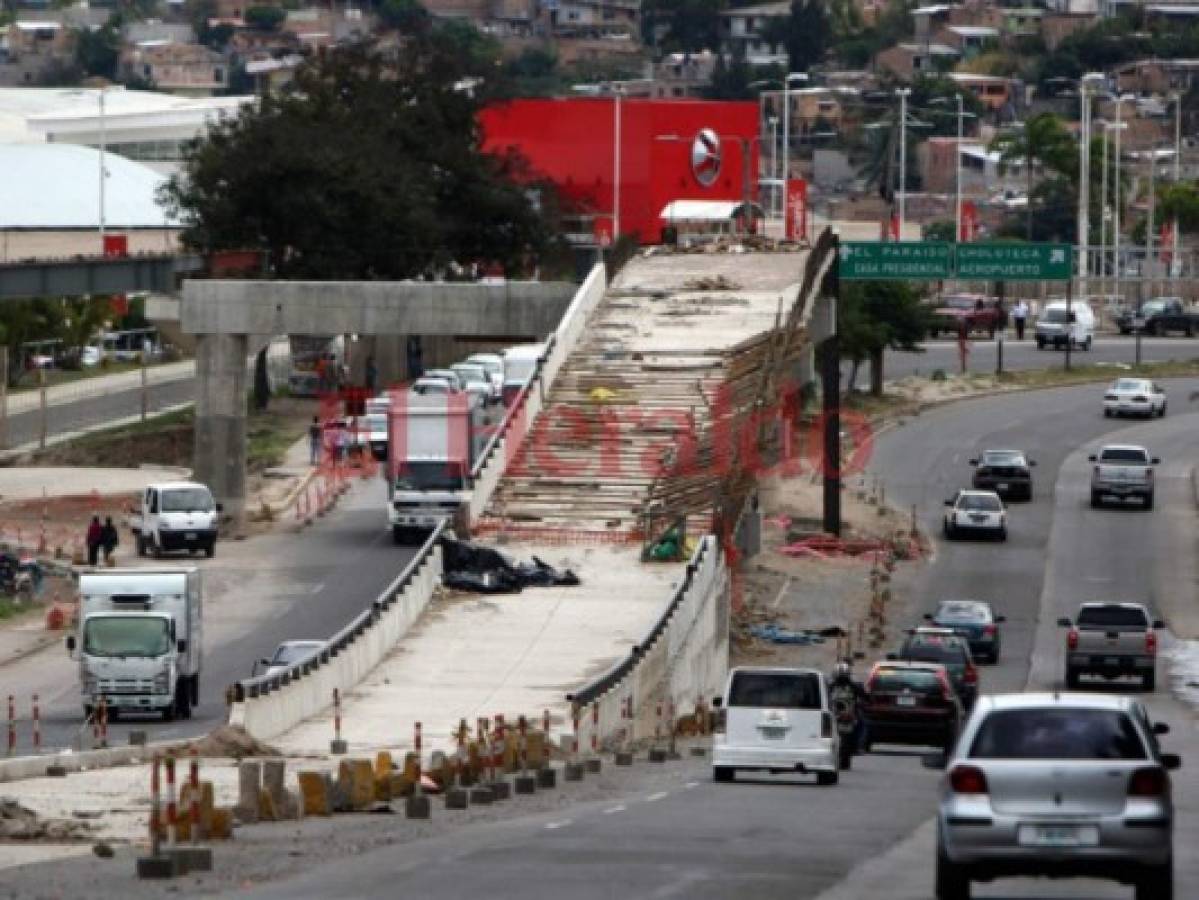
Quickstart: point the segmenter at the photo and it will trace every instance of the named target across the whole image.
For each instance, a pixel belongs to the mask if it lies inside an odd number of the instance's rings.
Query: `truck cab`
[[[130,518],[129,525],[134,534],[138,556],[150,554],[159,557],[166,552],[185,551],[189,553],[203,551],[207,557],[213,558],[218,535],[220,504],[215,503],[208,486],[192,482],[174,482],[148,485],[142,493],[138,512]]]

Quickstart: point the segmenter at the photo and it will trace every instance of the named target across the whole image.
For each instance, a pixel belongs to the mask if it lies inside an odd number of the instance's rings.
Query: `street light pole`
[[[1101,288],[1106,295],[1108,196],[1108,150],[1110,130],[1110,122],[1103,121],[1103,132],[1101,176],[1102,182],[1101,186],[1100,233],[1100,243],[1099,276]]]
[[[907,98],[911,92],[910,88],[901,88],[896,90],[900,100],[900,147],[898,217],[898,240],[902,240],[906,214],[906,135],[907,113]]]
[[[101,240],[101,252],[103,252],[103,244],[106,233],[106,145],[105,88],[101,87],[99,91],[99,113],[100,135],[99,160],[99,212],[98,216],[99,232]]]
[[[1085,75],[1079,82],[1080,104],[1080,158],[1078,222],[1078,244],[1079,248],[1078,271],[1079,297],[1086,297],[1086,279],[1089,272],[1089,186],[1090,164],[1090,95],[1087,89],[1088,79]]]
[[[962,227],[962,168],[961,164],[962,146],[964,135],[964,113],[963,96],[959,91],[956,95],[957,107],[957,140],[955,156],[955,186],[956,190],[955,213],[955,241],[963,240]]]
[[[777,165],[778,160],[777,131],[778,120],[777,116],[769,116],[768,121],[770,129],[771,154],[769,168],[772,182],[771,207],[772,217],[777,217],[781,204],[779,203],[780,185],[778,180]]]
[[[1174,94],[1175,108],[1175,145],[1173,183],[1176,188],[1181,182],[1181,122],[1182,100],[1181,93],[1177,92]],[[1180,232],[1177,214],[1175,215],[1172,226],[1171,269],[1171,280],[1177,280],[1181,271],[1181,263]]]
[[[1123,303],[1121,279],[1122,274],[1120,233],[1121,229],[1121,187],[1120,178],[1122,115],[1123,94],[1116,97],[1116,132],[1114,148],[1113,221],[1113,236],[1114,290]]]
[[[618,241],[620,234],[620,192],[622,153],[621,142],[621,104],[622,90],[618,85],[615,89],[614,108],[614,130],[613,216],[612,240],[614,245]]]

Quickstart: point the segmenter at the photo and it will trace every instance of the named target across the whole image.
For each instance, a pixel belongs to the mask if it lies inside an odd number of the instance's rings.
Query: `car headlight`
[[[169,689],[170,677],[170,672],[169,668],[161,671],[154,676],[153,683],[153,689],[155,693],[167,693]]]

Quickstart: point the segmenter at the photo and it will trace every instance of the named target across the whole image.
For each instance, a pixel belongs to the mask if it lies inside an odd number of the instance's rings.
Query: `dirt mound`
[[[77,840],[87,838],[92,830],[92,826],[83,822],[60,819],[40,819],[34,811],[20,805],[17,801],[0,797],[0,840],[31,841],[41,840],[55,842]]]
[[[200,757],[231,757],[237,759],[249,757],[278,757],[283,755],[278,749],[254,738],[240,726],[225,725],[216,729],[203,738],[184,746],[185,753],[194,748]]]

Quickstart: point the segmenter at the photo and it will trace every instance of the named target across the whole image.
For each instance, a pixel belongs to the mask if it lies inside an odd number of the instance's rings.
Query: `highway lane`
[[[731,785],[714,785],[705,766],[684,762],[692,784],[658,797],[630,797],[616,805],[565,810],[554,819],[526,819],[369,853],[350,861],[329,864],[251,893],[250,897],[384,897],[399,874],[413,896],[468,897],[483,891],[504,896],[603,898],[661,896],[787,898],[929,898],[933,864],[931,820],[934,811],[936,774],[921,768],[916,753],[891,751],[860,758],[838,787],[824,791],[789,779],[745,779]],[[914,589],[932,606],[941,597],[974,596],[995,601],[1008,616],[1002,663],[984,669],[984,691],[1024,690],[1030,676],[1030,661],[1050,657],[1062,637],[1053,630],[1047,643],[1038,630],[1044,598],[1060,592],[1061,556],[1073,554],[1084,572],[1068,575],[1072,583],[1107,577],[1110,567],[1136,571],[1108,542],[1134,549],[1165,538],[1145,526],[1155,522],[1176,527],[1179,507],[1193,497],[1173,471],[1163,480],[1160,510],[1146,515],[1113,510],[1110,515],[1127,526],[1118,532],[1090,529],[1068,512],[1069,492],[1056,487],[1059,471],[1074,480],[1079,452],[1110,431],[1164,428],[1185,443],[1198,417],[1185,415],[1133,426],[1102,418],[1094,386],[988,398],[935,409],[879,438],[874,463],[893,501],[916,504],[926,528],[939,529],[942,500],[969,480],[968,458],[985,446],[1013,445],[1026,449],[1038,460],[1036,498],[1012,508],[1011,538],[1007,543],[939,542],[936,559]],[[1104,884],[1001,882],[977,892],[982,897],[1122,897],[1130,893]],[[1180,835],[1192,835],[1199,818],[1188,796]],[[1154,700],[1177,723],[1185,718],[1161,693]],[[1197,379],[1170,382],[1175,397],[1199,386]],[[1183,753],[1198,749],[1190,733],[1177,736]],[[1170,445],[1169,451],[1179,459],[1194,452]],[[1066,547],[1059,533],[1072,533],[1078,545]],[[1199,885],[1199,873],[1184,870],[1189,885]],[[1175,540],[1193,539],[1193,522]]]
[[[250,675],[254,660],[269,655],[281,640],[329,637],[372,602],[414,556],[414,549],[394,547],[385,525],[385,488],[378,479],[355,485],[333,512],[299,534],[289,526],[245,542],[221,542],[213,561],[168,557],[163,564],[191,563],[203,568],[206,587],[204,619],[204,662],[200,680],[201,700],[191,719],[165,724],[158,718],[136,717],[109,725],[109,743],[125,743],[128,730],[147,730],[151,739],[167,739],[205,733],[226,718],[225,689],[231,682]],[[76,664],[59,643],[37,654],[0,669],[5,691],[23,698],[38,692],[42,702],[43,742],[46,747],[72,746],[82,721]]]

